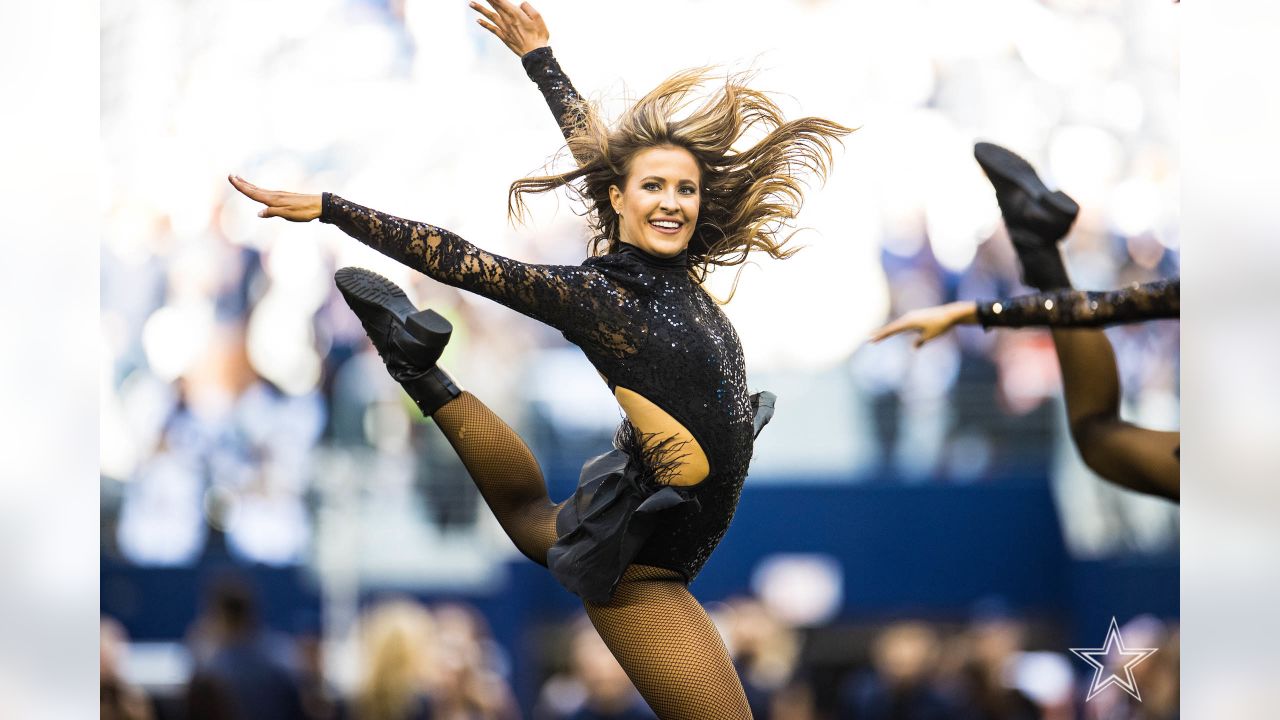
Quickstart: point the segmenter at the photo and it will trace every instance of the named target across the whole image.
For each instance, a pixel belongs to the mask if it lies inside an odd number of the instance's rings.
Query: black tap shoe
[[[974,156],[994,187],[1004,221],[1023,266],[1024,278],[1028,284],[1045,290],[1069,286],[1056,243],[1066,235],[1078,215],[1079,205],[1062,191],[1050,191],[1028,162],[1013,152],[994,144],[981,142],[975,145]]]
[[[452,326],[446,319],[431,309],[418,311],[399,287],[383,276],[361,268],[347,267],[336,271],[335,281],[346,302],[359,319],[392,377],[400,382],[424,414],[429,415],[462,392],[450,376],[436,365],[451,336]]]

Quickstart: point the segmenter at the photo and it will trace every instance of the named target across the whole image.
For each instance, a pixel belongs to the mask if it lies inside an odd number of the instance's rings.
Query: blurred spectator
[[[797,678],[800,643],[798,633],[774,614],[761,601],[743,597],[727,600],[721,612],[716,613],[716,619],[726,637],[726,642],[742,682],[754,717],[758,720],[778,720],[810,717],[813,712],[812,690],[807,683]]]
[[[959,716],[959,709],[938,690],[934,683],[941,645],[934,630],[922,622],[908,621],[892,624],[877,636],[872,649],[873,671],[853,678],[843,687],[838,717],[842,720],[945,720]]]
[[[257,604],[250,588],[238,578],[227,576],[213,584],[204,615],[197,620],[190,639],[197,668],[188,685],[187,702],[189,717],[193,720],[306,720],[298,687],[288,668],[259,624]]]
[[[1143,699],[1141,704],[1132,703],[1130,708],[1134,710],[1133,720],[1174,720],[1179,717],[1180,703],[1180,631],[1176,624],[1148,639],[1134,637],[1139,646],[1161,648],[1157,653],[1135,669],[1135,681],[1140,689]]]
[[[949,655],[943,667],[948,694],[957,711],[949,716],[963,720],[1038,720],[1042,714],[1036,703],[1020,690],[1010,686],[1009,681],[1014,664],[1022,650],[1024,629],[1022,623],[1001,613],[980,616],[960,635],[954,638],[947,649]]]
[[[507,677],[509,664],[503,650],[492,638],[484,618],[473,608],[467,605],[450,603],[436,606],[435,613],[439,635],[439,662],[436,706],[439,720],[506,720],[520,717]]]
[[[297,665],[297,679],[304,712],[310,720],[336,720],[342,711],[338,692],[326,678],[324,643],[320,630],[318,619],[307,614],[296,630],[294,645]]]
[[[554,676],[544,685],[535,715],[538,720],[649,720],[655,717],[626,674],[589,621],[581,617],[574,625],[569,648],[569,674]]]
[[[130,684],[124,676],[123,667],[127,651],[128,639],[124,628],[114,619],[103,617],[100,623],[100,720],[152,720],[154,715],[150,701],[140,689]]]
[[[434,682],[436,633],[435,623],[429,611],[414,602],[397,600],[381,603],[368,611],[361,625],[360,636],[362,667],[361,679],[352,700],[348,716],[350,720],[429,720],[435,717],[431,688]]]

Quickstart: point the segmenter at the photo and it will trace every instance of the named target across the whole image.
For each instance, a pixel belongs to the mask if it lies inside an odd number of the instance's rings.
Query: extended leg
[[[1113,348],[1102,329],[1055,329],[1052,333],[1061,368],[1069,424],[1073,440],[1087,465],[1101,477],[1127,488],[1176,500],[1179,496],[1179,464],[1175,454],[1180,434],[1142,428],[1119,419],[1120,385]],[[995,188],[1000,208],[1028,284],[1044,291],[1071,287],[1058,245],[1073,221],[1079,206],[1062,192],[1050,192],[1027,162],[1006,149],[982,142],[975,148],[975,155]]]
[[[600,635],[652,709],[663,720],[736,720],[752,717],[746,696],[723,641],[708,615],[674,572],[643,566],[631,566],[624,574],[611,601],[603,605],[586,604],[587,613]]]
[[[1180,464],[1174,453],[1180,442],[1180,433],[1144,429],[1119,418],[1120,387],[1113,347],[1103,331],[1095,329],[1055,329],[1053,335],[1061,369],[1069,424],[1073,439],[1086,464],[1101,477],[1127,488],[1177,501],[1180,487]]]
[[[431,415],[463,462],[485,501],[517,548],[531,559],[545,567],[547,551],[556,540],[555,520],[559,507],[551,502],[541,471],[529,448],[511,428],[470,392],[463,392]]]
[[[546,552],[556,540],[555,521],[557,507],[550,502],[541,471],[524,441],[476,397],[462,390],[436,364],[453,330],[445,320],[429,310],[418,312],[400,288],[382,276],[362,269],[342,268],[336,275],[337,285],[352,310],[357,315],[393,378],[399,381],[424,414],[432,416],[459,455],[492,512],[518,549],[532,560],[546,566]]]

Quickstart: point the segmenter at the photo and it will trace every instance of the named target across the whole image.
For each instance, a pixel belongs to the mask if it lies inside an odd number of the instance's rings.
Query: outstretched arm
[[[434,279],[486,297],[561,330],[575,343],[592,336],[599,326],[617,325],[619,311],[604,300],[617,294],[607,277],[591,267],[528,264],[487,252],[445,229],[422,222],[408,220],[367,208],[328,193],[317,195],[264,190],[234,175],[229,180],[241,193],[265,205],[259,217],[279,217],[299,223],[318,219],[335,226],[378,251]]]
[[[1175,278],[1143,284],[1138,284],[1119,290],[1100,292],[1066,289],[996,301],[981,301],[976,306],[977,321],[985,327],[1011,327],[1044,326],[1064,328],[1071,327],[1094,327],[1150,320],[1178,318],[1180,313],[1180,279]]]
[[[879,342],[890,336],[909,331],[918,331],[919,335],[914,344],[917,348],[948,331],[957,324],[973,324],[977,322],[976,305],[973,301],[960,301],[944,305],[909,311],[897,319],[874,331],[870,337],[870,342]]]
[[[483,16],[476,21],[497,37],[520,58],[528,75],[537,85],[567,140],[580,122],[580,95],[556,60],[549,45],[549,32],[540,14],[527,1],[517,7],[507,0],[486,0],[492,9],[485,8],[478,2],[470,2],[471,7]]]
[[[1025,327],[1082,328],[1179,317],[1180,309],[1179,296],[1180,280],[1173,278],[1106,292],[1098,292],[1067,289],[991,301],[963,301],[912,311],[873,332],[871,339],[875,343],[892,335],[909,331],[919,332],[916,348],[960,324],[980,324],[984,327]]]

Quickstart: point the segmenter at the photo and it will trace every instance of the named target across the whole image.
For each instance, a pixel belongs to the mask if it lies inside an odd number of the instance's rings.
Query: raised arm
[[[540,14],[527,1],[517,7],[507,0],[486,0],[492,8],[486,8],[478,2],[470,2],[471,7],[482,15],[477,22],[497,37],[520,58],[526,72],[539,88],[566,140],[570,138],[580,119],[578,115],[581,97],[556,60],[549,45],[549,32]]]
[[[1015,327],[1038,326],[1063,327],[1091,327],[1179,317],[1180,279],[1172,278],[1105,292],[1085,291],[1066,289],[993,301],[977,302],[976,319],[984,327]]]
[[[522,56],[521,61],[530,79],[536,83],[564,136],[567,141],[579,123],[581,97],[559,65],[549,46],[544,46],[536,49]]]

